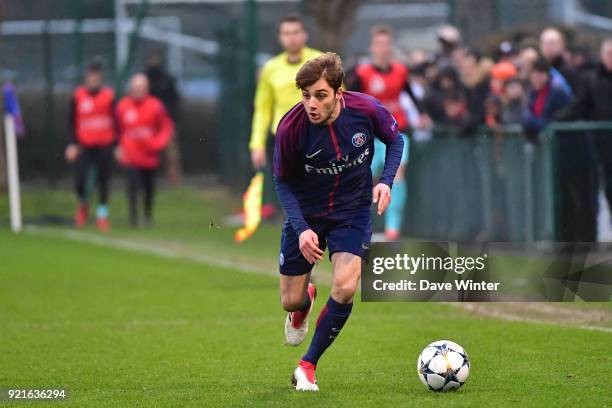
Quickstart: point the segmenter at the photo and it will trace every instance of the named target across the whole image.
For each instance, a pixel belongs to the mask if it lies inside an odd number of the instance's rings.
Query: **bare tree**
[[[319,48],[325,51],[340,51],[345,41],[351,33],[353,26],[353,20],[355,12],[361,4],[363,0],[311,0],[307,2],[309,14],[313,16],[317,24],[317,34],[316,36]]]

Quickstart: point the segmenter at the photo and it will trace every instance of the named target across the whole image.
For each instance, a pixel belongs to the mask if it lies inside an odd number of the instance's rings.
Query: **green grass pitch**
[[[283,313],[278,300],[278,279],[275,275],[278,227],[266,225],[255,239],[240,246],[232,244],[230,229],[210,227],[208,222],[221,214],[205,195],[188,190],[160,196],[157,227],[149,231],[131,231],[119,221],[106,241],[141,243],[174,251],[172,257],[113,247],[66,237],[65,229],[46,228],[14,236],[4,229],[0,234],[0,387],[34,388],[63,386],[69,390],[69,401],[58,406],[99,407],[301,406],[450,407],[612,406],[609,381],[612,376],[612,333],[556,325],[486,319],[445,304],[421,303],[372,304],[356,302],[354,312],[338,339],[320,361],[317,377],[321,393],[297,393],[290,385],[291,374],[308,342],[297,348],[283,346]],[[465,347],[473,364],[470,377],[460,391],[446,394],[430,392],[418,381],[415,362],[421,349],[431,341],[448,338]],[[206,254],[248,263],[261,270],[271,269],[269,274],[247,273],[236,268],[213,266],[191,254]],[[321,284],[314,314],[322,308],[330,289]],[[125,209],[118,207],[113,210],[120,219]],[[100,237],[92,228],[82,235]],[[23,401],[6,406],[27,406]],[[72,209],[58,204],[68,214]]]

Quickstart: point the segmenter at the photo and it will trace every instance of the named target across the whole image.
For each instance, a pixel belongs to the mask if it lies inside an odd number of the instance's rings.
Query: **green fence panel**
[[[409,236],[440,240],[525,242],[555,240],[555,200],[554,156],[554,138],[543,138],[536,142],[530,141],[521,133],[511,129],[494,132],[484,129],[469,137],[460,138],[455,131],[448,129],[435,130],[430,140],[412,142],[407,176],[409,196],[406,216],[405,231]]]

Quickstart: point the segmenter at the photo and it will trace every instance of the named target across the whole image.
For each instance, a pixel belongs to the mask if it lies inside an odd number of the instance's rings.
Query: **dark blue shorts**
[[[322,250],[329,248],[329,259],[335,252],[347,252],[357,255],[367,261],[372,233],[372,225],[371,212],[369,208],[363,208],[356,211],[351,215],[343,219],[335,220],[325,218],[311,219],[306,220],[313,231],[318,234],[319,245]],[[305,274],[310,272],[314,265],[309,263],[302,254],[299,248],[299,238],[290,223],[286,220],[282,231],[279,261],[280,271],[282,275],[296,276]]]

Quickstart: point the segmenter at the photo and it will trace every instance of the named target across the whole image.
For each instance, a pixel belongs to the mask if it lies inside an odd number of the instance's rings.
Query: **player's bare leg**
[[[282,275],[280,281],[280,293],[282,306],[288,313],[285,322],[285,334],[286,344],[293,346],[297,346],[302,343],[306,336],[308,331],[308,319],[314,304],[314,300],[316,296],[316,289],[313,283],[309,283],[310,273],[302,275],[294,276]]]
[[[352,303],[354,295],[357,289],[361,275],[361,264],[362,258],[353,254],[345,252],[337,252],[332,255],[332,265],[333,273],[332,290],[331,295],[334,300],[342,304],[348,304]]]
[[[330,346],[341,330],[351,313],[353,298],[358,286],[361,273],[361,257],[347,252],[339,252],[332,255],[332,261],[333,275],[331,295],[327,303],[321,312],[317,320],[317,327],[308,351],[302,358],[294,372],[292,381],[297,390],[310,391],[319,391],[315,376],[316,364],[323,353]]]

